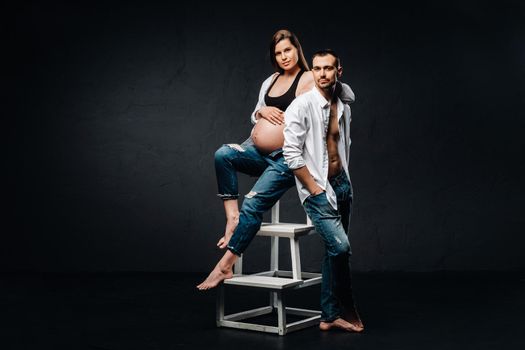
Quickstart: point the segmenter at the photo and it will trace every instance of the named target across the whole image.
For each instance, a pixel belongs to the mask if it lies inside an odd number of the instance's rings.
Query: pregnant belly
[[[267,154],[273,151],[282,147],[284,142],[284,136],[283,132],[285,125],[274,125],[265,119],[260,119],[257,123],[252,130],[252,135],[251,135],[255,145],[260,152]]]

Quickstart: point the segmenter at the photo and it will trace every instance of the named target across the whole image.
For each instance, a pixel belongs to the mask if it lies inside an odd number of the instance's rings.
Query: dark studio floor
[[[525,273],[477,272],[473,273],[388,273],[354,274],[355,295],[366,329],[364,335],[338,332],[321,332],[315,327],[281,336],[215,327],[215,291],[199,292],[194,287],[205,275],[166,273],[57,274],[2,275],[0,279],[1,307],[1,349],[269,349],[503,349],[525,349]],[[267,296],[253,290],[229,286],[227,290],[227,305],[232,305],[235,299],[238,311],[245,306],[264,306]],[[291,306],[318,308],[318,286],[297,291],[290,291],[287,298]]]

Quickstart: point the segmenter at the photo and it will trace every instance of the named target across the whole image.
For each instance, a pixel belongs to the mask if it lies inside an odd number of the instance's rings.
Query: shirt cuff
[[[299,159],[295,159],[287,160],[288,167],[292,170],[298,169],[306,165],[306,164],[303,158],[297,158]]]

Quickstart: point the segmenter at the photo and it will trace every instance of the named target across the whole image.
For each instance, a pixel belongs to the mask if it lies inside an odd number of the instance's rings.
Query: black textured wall
[[[357,199],[351,225],[354,270],[405,270],[524,269],[523,190],[524,161],[523,118],[525,87],[525,8],[519,1],[481,2],[436,1],[432,4],[361,2],[332,7],[318,2],[304,5],[244,4],[190,2],[173,4],[152,1],[140,3],[49,3],[20,5],[13,12],[16,22],[12,44],[15,63],[7,67],[9,102],[8,119],[15,122],[6,139],[8,216],[0,257],[2,271],[98,271],[137,270],[208,271],[221,254],[214,247],[224,225],[221,203],[217,198],[212,154],[222,143],[243,141],[250,132],[249,115],[255,105],[260,84],[271,72],[267,49],[272,33],[285,26],[298,34],[308,58],[316,49],[328,47],[340,52],[345,70],[343,79],[355,89],[357,100],[353,108],[351,172]],[[318,237],[308,237],[303,246],[304,266],[318,269],[323,249]],[[283,200],[283,219],[303,220],[303,213],[293,188]],[[258,238],[249,250],[248,266],[254,268],[266,261],[267,242]],[[247,192],[254,180],[241,175],[242,190]]]

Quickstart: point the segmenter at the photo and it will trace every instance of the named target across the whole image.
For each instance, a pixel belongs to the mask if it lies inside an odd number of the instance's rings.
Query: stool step
[[[228,279],[224,280],[224,284],[263,288],[272,289],[284,289],[294,287],[302,284],[305,282],[302,280],[297,280],[288,278],[272,277],[263,276],[257,275],[242,275]]]
[[[259,236],[266,236],[285,237],[292,238],[298,236],[306,235],[310,233],[314,230],[314,226],[302,223],[262,223],[259,232],[256,234]]]

